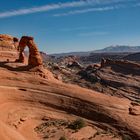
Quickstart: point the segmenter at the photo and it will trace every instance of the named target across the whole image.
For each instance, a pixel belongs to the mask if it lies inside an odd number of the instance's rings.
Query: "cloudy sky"
[[[14,36],[20,37],[23,35],[27,35],[34,36],[39,48],[44,51],[48,53],[54,53],[74,51],[88,51],[103,48],[112,45],[140,45],[140,0],[5,0],[1,1],[0,8],[0,34],[10,34]]]

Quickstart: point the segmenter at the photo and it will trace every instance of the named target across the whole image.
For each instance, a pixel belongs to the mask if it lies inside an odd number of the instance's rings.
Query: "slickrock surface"
[[[7,131],[5,131],[5,135],[13,135],[17,134],[15,139],[14,135],[12,140],[21,139],[23,136],[25,140],[37,140],[44,139],[45,136],[50,138],[56,140],[62,136],[66,133],[66,137],[70,138],[71,133],[76,133],[71,136],[74,136],[80,135],[80,131],[76,132],[69,130],[64,127],[60,126],[44,127],[39,127],[42,123],[47,122],[52,119],[57,120],[64,120],[67,122],[74,120],[79,117],[86,119],[87,124],[100,133],[91,137],[91,139],[96,139],[96,135],[100,139],[103,134],[104,140],[111,139],[120,139],[120,135],[130,135],[134,139],[140,139],[140,117],[129,114],[130,101],[126,99],[121,99],[116,97],[104,95],[94,91],[85,89],[80,87],[68,84],[65,84],[59,81],[51,79],[47,74],[48,78],[42,78],[38,73],[24,70],[23,71],[19,68],[24,66],[17,63],[7,63],[0,66],[0,110],[1,108],[0,117],[0,121],[4,124],[0,126],[2,131],[3,130],[8,127]],[[7,140],[7,137],[3,137],[3,140]],[[39,130],[36,130],[36,126],[40,128]],[[0,133],[0,136],[3,136],[3,133]],[[89,136],[85,135],[86,139]],[[113,138],[114,136],[118,135],[117,137]],[[110,133],[106,130],[110,130]],[[56,133],[57,139],[55,136]],[[88,129],[88,127],[84,129]],[[83,137],[82,135],[79,137]]]
[[[118,95],[119,96],[128,98],[132,100],[136,100],[139,101],[140,99],[140,64],[128,61],[120,61],[106,60],[103,67],[99,70],[97,70],[96,75],[99,78],[103,85],[107,86],[111,88],[112,86],[112,91],[114,91],[114,95]],[[113,96],[113,93],[112,94]]]
[[[91,64],[85,67],[79,63],[80,67],[76,65],[61,65],[60,63],[56,63],[48,64],[47,66],[55,76],[58,79],[64,82],[69,83],[76,84],[89,89],[95,90],[101,93],[119,97],[123,98],[127,98],[133,101],[135,101],[139,102],[140,100],[140,64],[135,62],[120,60],[103,59],[101,63],[102,64]]]

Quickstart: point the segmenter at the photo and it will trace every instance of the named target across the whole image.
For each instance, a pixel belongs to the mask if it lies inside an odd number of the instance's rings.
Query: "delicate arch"
[[[18,46],[19,56],[19,58],[15,61],[18,62],[22,62],[22,64],[25,60],[24,54],[24,50],[26,47],[27,45],[29,49],[29,54],[28,65],[30,66],[34,66],[32,67],[38,66],[43,64],[42,61],[42,57],[41,59],[40,53],[37,46],[34,41],[34,38],[32,37],[27,36],[23,36],[20,41]]]

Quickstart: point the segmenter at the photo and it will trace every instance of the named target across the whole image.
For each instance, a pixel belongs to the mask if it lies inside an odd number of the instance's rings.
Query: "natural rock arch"
[[[43,64],[42,59],[40,55],[40,53],[37,46],[34,42],[34,38],[32,37],[27,36],[23,36],[20,41],[18,46],[19,56],[19,57],[16,61],[16,62],[20,62],[23,63],[25,61],[24,50],[26,47],[27,45],[29,49],[29,52],[28,65],[32,67],[38,66]]]

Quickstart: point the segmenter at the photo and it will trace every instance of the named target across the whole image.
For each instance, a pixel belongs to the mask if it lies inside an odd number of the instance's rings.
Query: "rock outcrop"
[[[78,61],[75,61],[68,63],[67,67],[70,68],[75,68],[82,69],[82,67]]]
[[[136,102],[131,102],[131,107],[129,109],[129,114],[134,115],[140,115],[140,104]]]
[[[101,67],[103,67],[111,65],[115,65],[126,69],[126,70],[130,69],[131,70],[136,70],[137,71],[138,70],[139,72],[140,68],[140,64],[129,61],[123,60],[117,60],[105,59],[107,60],[103,59],[102,59],[101,63]]]
[[[19,52],[19,59],[16,60],[16,62],[21,62],[23,63],[25,61],[24,52],[25,47],[28,46],[29,50],[29,52],[28,65],[32,67],[35,67],[43,64],[42,59],[40,55],[40,53],[37,46],[34,42],[34,38],[32,37],[27,36],[23,36],[20,41],[19,44],[18,48]]]
[[[18,38],[14,37],[13,37],[9,35],[0,34],[0,51],[12,51],[10,50],[15,51],[16,51],[18,46]]]
[[[139,96],[140,90],[140,65],[139,63],[135,63],[130,61],[119,60],[103,59],[101,63],[101,68],[95,73],[98,78],[99,76],[100,82],[103,86],[105,94],[106,93],[111,93],[112,95],[116,95],[120,97],[125,97],[129,99],[134,101],[138,101],[140,98],[140,94]]]
[[[5,61],[9,62],[10,61],[8,60],[13,61],[18,58],[18,53],[17,48],[19,43],[18,38],[10,36],[11,35],[0,34],[0,57],[1,57],[0,61],[4,62],[3,61],[7,62]]]

